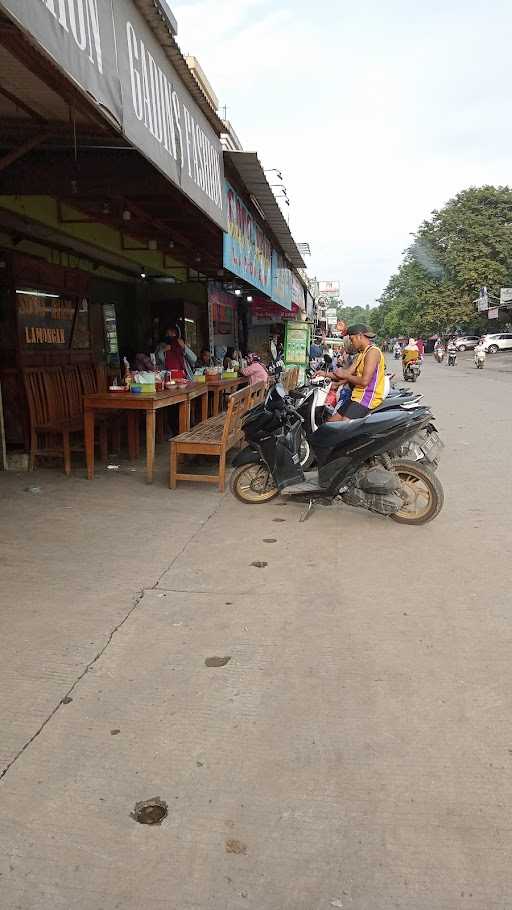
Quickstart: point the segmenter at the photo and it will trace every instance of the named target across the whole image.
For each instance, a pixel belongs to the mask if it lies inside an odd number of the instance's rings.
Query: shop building
[[[27,412],[22,378],[24,367],[103,363],[113,373],[119,370],[119,358],[153,350],[167,325],[178,322],[189,345],[197,351],[208,346],[264,347],[270,331],[261,321],[261,304],[274,307],[275,324],[302,316],[306,294],[299,270],[305,266],[256,154],[243,152],[232,126],[217,115],[215,96],[196,60],[190,69],[176,42],[176,24],[166,4],[157,0],[114,0],[113,4],[26,2],[22,0],[0,0],[0,113],[3,128],[0,140],[0,370],[7,442],[18,447],[27,443]]]
[[[0,154],[0,380],[2,384],[7,442],[19,446],[26,438],[26,413],[22,377],[24,367],[103,362],[115,372],[120,352],[130,357],[153,348],[163,328],[180,321],[188,342],[196,349],[209,344],[208,281],[217,278],[222,264],[223,233],[226,226],[223,159],[220,137],[225,127],[180,52],[168,8],[147,0],[125,0],[111,4],[74,4],[26,3],[19,0],[0,0],[0,115],[3,123]]]

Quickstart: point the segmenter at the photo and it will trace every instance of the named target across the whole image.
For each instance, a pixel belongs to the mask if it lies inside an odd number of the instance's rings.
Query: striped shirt
[[[362,377],[364,369],[365,360],[366,356],[370,350],[374,350],[378,351],[380,359],[367,387],[358,386],[354,386],[351,398],[351,400],[360,404],[370,410],[377,408],[384,401],[385,381],[385,360],[381,351],[374,345],[369,345],[365,350],[359,354],[355,362],[355,376]]]

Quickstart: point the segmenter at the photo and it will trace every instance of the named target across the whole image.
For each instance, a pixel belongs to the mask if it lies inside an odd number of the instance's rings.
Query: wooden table
[[[103,392],[84,395],[84,431],[88,480],[92,480],[94,476],[94,438],[95,416],[98,411],[112,410],[117,411],[128,411],[128,438],[130,457],[135,457],[138,453],[138,412],[144,411],[146,415],[146,474],[148,483],[153,482],[156,426],[156,411],[168,407],[179,405],[179,434],[190,431],[190,404],[193,399],[201,397],[201,421],[207,420],[208,414],[208,390],[205,384],[192,384],[180,389],[167,390],[150,395],[135,394],[128,392]]]
[[[225,379],[217,381],[206,382],[207,391],[211,394],[212,402],[212,416],[217,416],[220,412],[220,405],[222,394],[235,391],[241,387],[248,384],[249,380],[244,377],[236,379]]]

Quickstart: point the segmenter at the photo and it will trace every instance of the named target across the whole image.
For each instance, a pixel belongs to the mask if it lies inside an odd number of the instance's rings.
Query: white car
[[[481,342],[483,345],[485,351],[493,354],[505,349],[512,349],[512,333],[498,333],[494,334],[487,334],[482,337]]]

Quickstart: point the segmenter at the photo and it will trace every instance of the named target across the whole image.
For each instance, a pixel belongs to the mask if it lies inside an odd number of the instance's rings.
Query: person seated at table
[[[249,379],[251,385],[258,383],[262,381],[268,384],[269,374],[256,353],[247,354],[247,366],[241,369],[241,374]]]
[[[213,365],[213,359],[209,349],[204,348],[200,351],[197,366],[198,368],[202,368],[209,367]]]
[[[223,361],[223,369],[226,371],[232,370],[233,364],[236,360],[235,353],[235,348],[232,346],[228,346]]]
[[[152,361],[149,355],[141,352],[136,354],[135,361],[135,370],[141,372],[151,372],[155,371],[155,366]]]
[[[188,379],[192,378],[197,359],[195,353],[186,345],[184,340],[181,335],[181,331],[179,325],[174,325],[167,328],[164,334],[164,339],[157,347],[155,353],[157,360],[166,370],[182,372]]]

